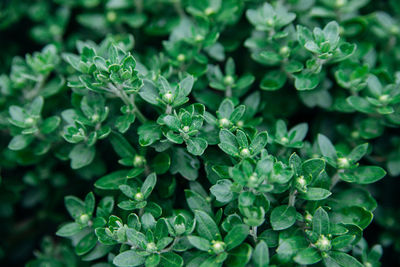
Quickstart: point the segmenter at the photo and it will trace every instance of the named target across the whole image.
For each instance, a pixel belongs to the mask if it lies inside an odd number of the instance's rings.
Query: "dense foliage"
[[[316,266],[339,267],[395,265],[400,264],[400,218],[397,177],[400,173],[400,2],[359,0],[99,0],[9,0],[0,2],[0,72],[0,144],[1,148],[0,207],[0,258],[5,266],[142,266],[187,267],[242,266]]]

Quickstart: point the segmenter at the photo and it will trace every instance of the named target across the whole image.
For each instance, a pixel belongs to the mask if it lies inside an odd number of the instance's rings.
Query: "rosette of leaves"
[[[246,93],[247,90],[254,81],[254,76],[250,74],[246,74],[240,77],[235,74],[235,64],[232,58],[229,58],[226,63],[225,68],[225,76],[222,72],[219,66],[209,66],[207,74],[208,78],[210,82],[210,87],[211,87],[217,90],[225,91],[225,96],[228,97],[237,96],[241,96]]]
[[[329,63],[339,62],[344,60],[352,55],[356,49],[356,45],[341,40],[339,34],[339,25],[336,21],[331,21],[322,29],[318,28],[314,28],[313,32],[303,26],[297,26],[298,41],[303,48],[312,53],[313,57],[306,62],[306,68],[299,74],[295,75],[295,87],[299,90],[310,90],[315,88],[320,82],[320,77],[323,65]]]
[[[90,94],[83,97],[80,103],[80,109],[71,109],[63,111],[62,116],[67,123],[67,124],[64,128],[64,132],[63,136],[66,141],[73,144],[76,144],[69,153],[69,157],[71,160],[71,168],[78,169],[90,164],[93,160],[95,156],[95,145],[97,141],[106,138],[111,132],[111,127],[102,123],[108,118],[109,110],[105,104],[105,100],[101,95],[95,94]]]
[[[34,145],[34,155],[44,155],[51,147],[51,142],[56,140],[50,136],[57,129],[60,124],[61,120],[59,116],[53,116],[43,119],[41,114],[44,103],[43,97],[39,96],[34,99],[30,104],[23,108],[22,107],[13,105],[9,107],[10,118],[8,120],[12,127],[12,131],[14,136],[9,143],[8,148],[15,151],[23,150],[32,144],[35,139],[39,141]]]
[[[166,127],[163,133],[167,140],[173,143],[181,144],[185,142],[188,152],[194,155],[202,155],[208,144],[206,140],[198,136],[200,130],[203,124],[204,118],[204,113],[205,109],[203,105],[199,104],[193,104],[185,108],[181,108],[178,113],[176,112],[172,115],[167,115],[160,118],[162,122]]]

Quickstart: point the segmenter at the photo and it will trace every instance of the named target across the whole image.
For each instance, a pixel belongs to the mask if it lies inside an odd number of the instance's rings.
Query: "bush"
[[[400,43],[400,1],[330,0],[245,1],[241,0],[77,0],[33,1],[11,0],[0,3],[1,62],[0,91],[1,198],[0,207],[1,228],[0,254],[5,266],[140,266],[189,267],[240,266],[318,266],[337,267],[399,265],[400,241],[397,180],[392,178],[400,175]]]

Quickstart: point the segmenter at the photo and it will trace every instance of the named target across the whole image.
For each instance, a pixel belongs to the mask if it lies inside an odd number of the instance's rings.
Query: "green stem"
[[[228,98],[232,97],[232,88],[229,86],[228,86],[226,91],[225,92],[225,96]]]
[[[288,206],[293,206],[294,208],[296,198],[297,190],[295,189],[290,192]]]
[[[252,226],[251,228],[250,235],[252,236],[255,243],[256,245],[257,243],[257,226]]]
[[[330,189],[331,190],[333,189],[340,180],[339,174],[344,172],[344,169],[339,169],[332,178]]]
[[[163,253],[171,251],[175,245],[180,239],[180,237],[176,237],[171,245],[164,249],[159,252],[162,253]]]
[[[109,83],[108,86],[114,94],[118,96],[124,103],[126,105],[132,107],[132,111],[141,122],[144,123],[148,120],[147,119],[141,112],[137,107],[135,103],[135,95],[133,94],[129,97],[123,89],[124,88],[122,88],[111,83]]]

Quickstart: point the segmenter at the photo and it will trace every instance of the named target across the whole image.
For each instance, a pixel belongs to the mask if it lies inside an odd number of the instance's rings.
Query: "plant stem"
[[[232,90],[231,86],[228,86],[225,92],[225,96],[228,98],[232,97]]]
[[[293,206],[294,208],[296,198],[297,190],[295,189],[290,192],[288,206]]]
[[[255,243],[257,243],[257,226],[252,226],[250,231],[250,235],[252,236]]]
[[[126,105],[132,107],[132,111],[141,122],[144,123],[148,120],[147,119],[141,112],[137,107],[135,103],[135,95],[133,94],[129,97],[123,89],[124,88],[122,88],[111,83],[109,83],[108,86],[114,94],[118,96],[125,104]]]
[[[174,246],[180,239],[180,237],[176,237],[171,245],[164,249],[159,252],[163,253],[168,252],[172,250]]]
[[[332,190],[340,180],[339,174],[344,172],[344,169],[339,169],[332,178],[332,182],[330,188],[330,190]]]

